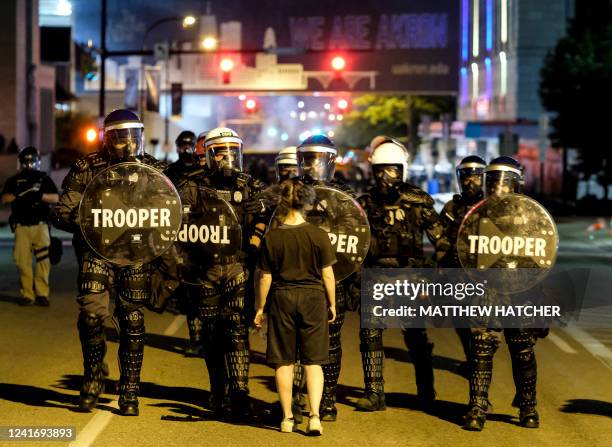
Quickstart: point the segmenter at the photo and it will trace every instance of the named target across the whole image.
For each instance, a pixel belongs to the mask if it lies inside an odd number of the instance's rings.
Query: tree
[[[570,25],[568,32],[546,56],[542,70],[539,93],[544,107],[554,115],[551,121],[553,131],[550,137],[554,147],[575,148],[579,151],[580,163],[578,167],[585,177],[596,175],[608,198],[608,189],[611,179],[609,166],[612,166],[612,142],[610,138],[610,124],[609,113],[604,112],[612,105],[612,27],[610,6],[605,4],[600,14],[589,13],[575,19]],[[601,20],[604,14],[608,14],[608,20]]]
[[[335,141],[341,147],[366,147],[376,135],[385,135],[398,138],[414,148],[418,147],[418,126],[423,115],[429,115],[436,120],[443,113],[454,113],[454,99],[450,97],[424,96],[388,96],[367,94],[353,100],[353,110],[347,114],[341,125],[336,128],[335,135]]]

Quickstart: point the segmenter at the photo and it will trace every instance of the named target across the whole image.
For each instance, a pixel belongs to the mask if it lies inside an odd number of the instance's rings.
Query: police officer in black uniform
[[[337,417],[336,399],[338,378],[340,373],[342,353],[341,342],[341,331],[344,320],[349,291],[353,291],[352,282],[355,277],[350,277],[345,280],[336,284],[336,320],[329,324],[330,339],[329,344],[329,363],[322,365],[324,376],[324,387],[320,411],[321,421],[335,421]],[[302,142],[297,148],[297,157],[299,178],[306,184],[315,185],[330,186],[343,191],[351,195],[355,195],[348,186],[334,179],[335,163],[337,150],[332,140],[323,135],[313,135]],[[300,368],[296,368],[294,386],[299,382],[303,381]],[[299,402],[299,396],[294,396],[294,410],[298,410],[295,404]]]
[[[177,188],[188,178],[190,174],[202,169],[197,163],[194,154],[196,143],[196,136],[194,132],[186,130],[180,133],[175,140],[176,148],[179,157],[178,160],[169,165],[164,173],[173,183]],[[183,309],[186,314],[189,333],[189,343],[184,351],[186,356],[202,356],[201,337],[202,324],[197,315],[197,307],[194,302],[188,294],[189,288],[185,286],[180,286],[175,293],[175,297],[182,302],[177,305],[178,309]]]
[[[436,258],[440,259],[449,248],[442,223],[433,207],[434,201],[428,194],[407,182],[409,154],[402,144],[388,137],[376,137],[371,146],[373,151],[370,159],[375,183],[359,200],[367,214],[370,223],[372,240],[364,266],[372,268],[425,268],[434,266],[433,260],[427,259],[424,253],[422,241],[424,232],[436,248]],[[362,328],[360,332],[360,344],[365,386],[364,396],[357,401],[357,408],[364,411],[384,410],[386,406],[384,391],[383,366],[384,358],[382,338],[383,330]],[[418,398],[424,408],[431,408],[435,399],[432,353],[433,344],[429,342],[425,329],[404,329],[404,340],[414,363]]]
[[[195,173],[180,188],[181,202],[193,212],[197,210],[198,204],[206,201],[202,188],[214,189],[217,196],[227,201],[236,213],[243,232],[243,246],[241,252],[209,260],[210,264],[203,267],[199,286],[193,286],[190,294],[197,299],[199,317],[202,322],[203,351],[211,383],[211,407],[216,413],[226,409],[232,419],[248,419],[251,415],[248,382],[249,360],[248,321],[247,309],[253,309],[253,303],[246,304],[247,281],[255,267],[256,253],[262,239],[268,218],[266,209],[260,195],[263,185],[242,171],[242,141],[236,132],[227,128],[217,128],[208,132],[201,145],[196,146],[196,158],[206,160],[207,171],[206,175]],[[225,392],[229,393],[230,407],[224,406]]]
[[[512,405],[519,407],[519,424],[527,428],[537,428],[539,424],[539,416],[536,409],[536,391],[537,367],[534,349],[537,338],[547,335],[547,330],[523,328],[503,330],[510,353],[516,394]],[[493,358],[501,338],[500,330],[480,328],[472,328],[472,352],[470,380],[470,399],[468,412],[465,416],[464,428],[473,431],[482,431],[486,420],[486,413],[489,407],[488,391],[491,383],[493,368]],[[491,161],[485,170],[485,188],[486,196],[520,193],[523,177],[521,165],[511,157],[501,156]]]
[[[454,195],[452,200],[446,203],[441,213],[441,218],[446,229],[447,237],[452,246],[440,263],[441,267],[454,268],[461,268],[456,249],[457,239],[459,228],[465,216],[472,207],[482,200],[484,195],[483,190],[484,171],[487,163],[481,158],[473,155],[464,158],[457,167],[456,172],[461,194]],[[461,368],[462,372],[467,374],[469,370],[471,332],[469,328],[457,328],[456,331],[461,341],[465,356],[467,362]]]
[[[21,171],[16,175],[7,180],[2,191],[2,202],[6,204],[10,203],[12,212],[9,220],[11,229],[15,234],[14,258],[20,275],[20,305],[29,305],[35,303],[41,306],[48,306],[50,262],[49,257],[50,238],[48,225],[50,210],[50,204],[56,203],[59,198],[57,189],[50,177],[40,170],[40,155],[37,149],[33,147],[26,147],[18,155]],[[32,253],[35,257],[36,263],[34,276],[32,270]]]
[[[79,266],[78,286],[80,311],[77,325],[81,342],[84,362],[84,375],[78,406],[81,411],[90,411],[94,408],[103,389],[105,377],[108,373],[103,361],[106,351],[103,321],[110,316],[109,310],[111,293],[115,296],[116,312],[120,325],[119,356],[120,375],[119,386],[119,408],[122,415],[138,416],[138,398],[141,366],[143,361],[145,326],[142,308],[150,298],[147,288],[147,279],[144,266],[134,266],[120,267],[100,258],[87,244],[83,238],[79,225],[78,210],[82,195],[89,182],[100,172],[113,164],[129,161],[137,161],[154,167],[162,172],[165,166],[154,158],[144,153],[143,125],[137,115],[130,111],[119,109],[108,114],[104,121],[104,137],[102,150],[87,155],[76,162],[64,180],[60,200],[54,210],[52,221],[57,228],[73,233],[73,242]]]

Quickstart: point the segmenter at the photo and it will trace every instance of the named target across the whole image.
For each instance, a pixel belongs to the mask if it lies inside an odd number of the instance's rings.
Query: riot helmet
[[[399,142],[391,138],[385,137],[385,139],[379,139],[378,144],[374,144],[376,137],[373,141],[371,145],[373,151],[370,157],[370,161],[375,182],[378,190],[383,193],[388,193],[396,189],[408,179],[408,169],[410,156],[406,148]]]
[[[241,172],[243,169],[243,160],[242,156],[243,142],[239,135],[234,130],[227,128],[220,127],[207,132],[203,142],[203,148],[205,152],[207,167],[213,172],[223,173],[223,175],[229,176],[233,172]]]
[[[144,151],[144,126],[136,114],[126,109],[118,109],[108,114],[105,119],[103,127],[104,133],[104,146],[108,153],[112,161],[127,161],[143,155]]]
[[[486,166],[486,162],[479,156],[472,155],[462,159],[456,169],[457,180],[462,196],[469,200],[477,200],[481,198],[483,194],[483,187],[484,173]]]
[[[276,179],[278,183],[291,178],[298,176],[297,157],[296,153],[297,151],[297,146],[288,146],[280,150],[275,160]]]
[[[192,131],[186,130],[180,133],[177,137],[175,141],[176,147],[177,152],[180,160],[186,163],[193,163],[193,158],[194,150],[196,143],[196,135]]]
[[[523,174],[522,167],[519,162],[512,158],[507,156],[500,156],[491,161],[485,169],[485,187],[487,196],[495,194],[499,195],[511,193],[519,193],[523,182]]]
[[[335,162],[337,154],[337,150],[332,140],[323,135],[314,135],[304,140],[297,148],[297,152],[298,174],[301,179],[308,179],[322,181],[331,181],[335,171]]]
[[[21,169],[26,170],[40,170],[41,165],[41,161],[39,152],[36,148],[32,146],[28,146],[20,151],[18,158],[20,165]]]

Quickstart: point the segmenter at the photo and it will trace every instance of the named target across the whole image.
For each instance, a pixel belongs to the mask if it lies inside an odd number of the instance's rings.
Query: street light
[[[188,15],[183,18],[183,27],[186,28],[191,26],[195,24],[196,23],[196,19],[194,16]]]
[[[195,17],[191,15],[188,15],[183,17],[175,16],[167,17],[159,19],[148,26],[143,36],[141,48],[145,50],[146,39],[151,31],[163,23],[172,22],[181,22],[183,27],[184,28],[188,28],[194,25],[197,21]],[[143,86],[142,95],[140,99],[141,112],[140,114],[144,123],[145,102],[144,71],[144,65],[142,57],[141,60],[141,75],[143,82]],[[170,107],[166,106],[166,114],[164,120],[164,145],[169,145],[169,121],[168,116]],[[166,83],[170,86],[169,77],[169,48],[166,57],[165,65],[166,77]],[[167,100],[167,106],[169,101]]]
[[[214,50],[217,46],[217,39],[211,36],[206,36],[208,37],[203,38],[201,42],[201,45],[204,50],[209,51]]]

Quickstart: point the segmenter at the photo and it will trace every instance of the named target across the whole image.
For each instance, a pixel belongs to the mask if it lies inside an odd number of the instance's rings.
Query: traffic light
[[[249,98],[244,101],[244,108],[247,114],[252,114],[257,112],[259,108],[259,104],[258,104],[257,100],[253,99],[254,98]]]
[[[350,102],[348,99],[342,98],[337,101],[336,106],[337,108],[340,113],[345,113],[349,111],[350,106]]]
[[[345,69],[346,65],[346,61],[344,57],[340,56],[336,56],[332,58],[331,62],[331,66],[334,71],[338,73]]]
[[[231,71],[233,70],[234,66],[234,61],[231,59],[226,57],[221,59],[220,64],[220,68],[222,72],[222,80],[223,84],[228,84],[230,83],[230,79]]]

